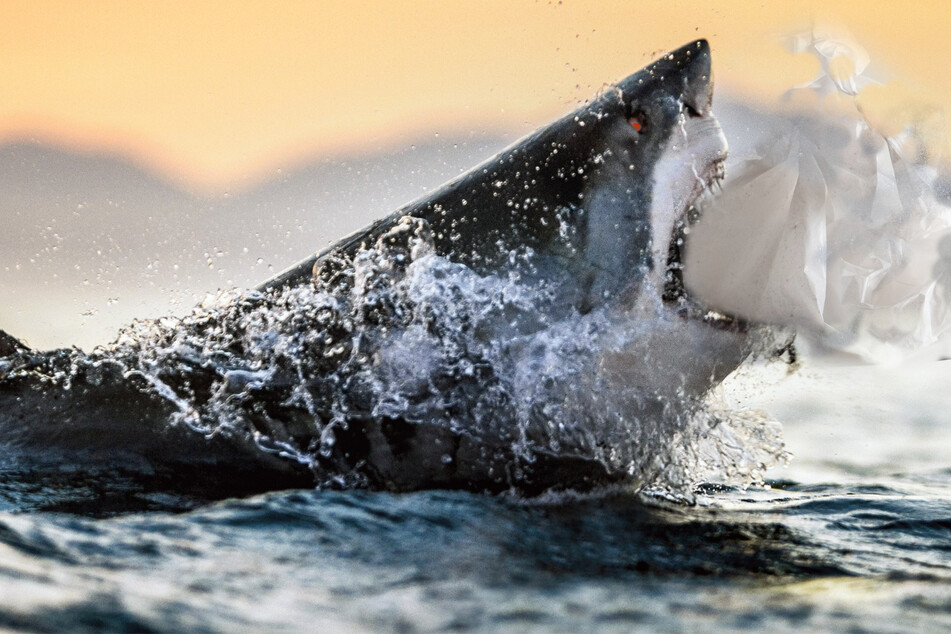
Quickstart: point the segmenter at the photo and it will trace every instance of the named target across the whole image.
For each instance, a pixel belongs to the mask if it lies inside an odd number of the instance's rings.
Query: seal
[[[686,294],[680,281],[680,248],[691,204],[721,177],[728,146],[713,114],[710,50],[700,39],[665,56],[426,197],[412,203],[272,278],[229,307],[209,311],[187,325],[187,340],[172,331],[130,350],[78,358],[70,352],[35,353],[3,340],[11,354],[0,363],[0,441],[37,451],[66,437],[71,453],[100,461],[112,448],[129,457],[126,468],[151,473],[177,472],[183,464],[211,464],[228,484],[227,491],[311,484],[405,490],[436,487],[535,494],[554,489],[582,489],[631,480],[631,468],[604,458],[613,438],[570,440],[552,429],[571,427],[573,380],[531,382],[544,404],[518,404],[518,373],[539,366],[546,332],[616,323],[630,324],[640,335],[621,345],[586,350],[590,363],[578,372],[607,375],[634,394],[625,405],[639,421],[659,421],[670,415],[672,403],[692,402],[732,371],[749,352],[745,324],[707,311]],[[529,309],[486,311],[455,299],[463,283],[483,287],[466,300],[493,294],[492,285],[532,296]],[[426,297],[407,298],[409,262],[429,262]],[[83,430],[122,428],[119,448]],[[182,490],[194,484],[194,474],[152,485]],[[502,377],[502,366],[515,357],[519,370]],[[249,332],[268,319],[273,330]],[[148,351],[164,345],[160,359]]]

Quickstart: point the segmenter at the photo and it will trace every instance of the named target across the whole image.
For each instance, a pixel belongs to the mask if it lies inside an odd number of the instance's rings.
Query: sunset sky
[[[590,96],[604,84],[626,76],[661,52],[701,36],[711,40],[719,91],[771,101],[796,82],[808,81],[818,68],[814,59],[787,53],[781,37],[812,24],[843,26],[869,51],[876,66],[891,82],[888,100],[871,90],[864,96],[872,113],[888,120],[895,105],[912,93],[918,101],[943,106],[951,97],[947,35],[951,30],[951,7],[945,2],[836,2],[805,0],[794,2],[581,2],[569,0],[549,2],[186,2],[6,2],[0,8],[0,141],[34,139],[67,148],[119,153],[197,192],[216,193],[246,187],[309,157],[392,147],[417,136],[485,128],[526,131]]]

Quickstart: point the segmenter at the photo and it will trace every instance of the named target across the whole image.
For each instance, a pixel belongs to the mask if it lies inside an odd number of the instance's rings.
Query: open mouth
[[[732,330],[745,328],[746,324],[742,320],[704,308],[688,294],[684,282],[683,252],[690,229],[700,218],[705,201],[717,192],[724,177],[724,168],[725,158],[721,157],[709,163],[704,173],[698,176],[691,200],[681,219],[674,227],[670,240],[666,264],[663,300],[666,305],[676,308],[684,318],[699,318],[717,328]]]

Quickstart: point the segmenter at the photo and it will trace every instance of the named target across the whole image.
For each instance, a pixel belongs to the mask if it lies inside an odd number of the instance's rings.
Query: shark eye
[[[647,127],[647,116],[641,111],[635,111],[628,119],[629,123],[634,130],[638,132],[645,132]]]

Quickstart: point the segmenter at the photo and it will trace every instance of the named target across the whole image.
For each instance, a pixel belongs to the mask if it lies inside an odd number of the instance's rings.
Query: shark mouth
[[[693,202],[686,208],[681,219],[674,226],[670,238],[665,268],[663,299],[666,303],[677,303],[688,296],[683,279],[683,256],[690,228],[699,221],[704,201],[713,197],[720,188],[725,174],[724,166],[725,160],[720,159],[710,164],[705,175],[697,178],[694,193],[691,197]]]
[[[692,119],[701,119],[692,132],[688,130],[689,120],[682,126],[684,134],[688,141],[688,160],[683,163],[684,169],[690,172],[686,179],[689,193],[683,198],[682,209],[669,234],[664,273],[662,297],[664,304],[675,309],[685,318],[699,318],[717,328],[729,330],[745,329],[746,325],[739,319],[706,309],[688,293],[684,283],[684,253],[691,227],[699,221],[704,204],[719,191],[725,174],[726,144],[716,120],[710,112],[703,116],[696,115],[693,109],[687,105],[686,109]]]

